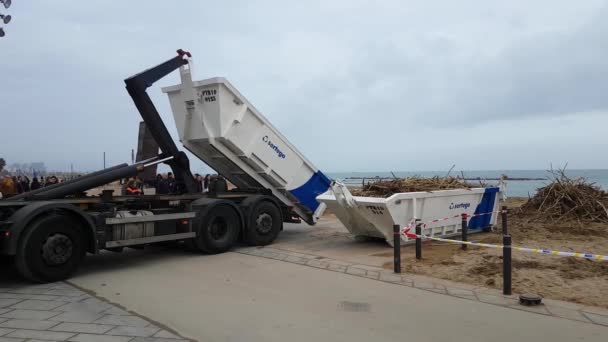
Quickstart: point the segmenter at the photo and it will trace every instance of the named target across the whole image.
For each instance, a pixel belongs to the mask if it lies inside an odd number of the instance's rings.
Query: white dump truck
[[[243,96],[226,79],[218,78],[192,82],[189,65],[190,53],[178,49],[178,56],[125,80],[127,90],[132,98],[161,154],[131,165],[122,164],[69,181],[0,200],[0,254],[13,258],[16,268],[25,278],[40,282],[55,281],[67,278],[75,271],[87,253],[98,253],[102,250],[121,251],[125,247],[136,248],[159,242],[178,241],[204,253],[220,253],[228,250],[239,240],[250,245],[265,245],[273,242],[283,227],[283,222],[306,222],[313,225],[325,207],[314,199],[329,188],[331,181],[309,161]],[[224,179],[218,178],[211,183],[209,193],[201,193],[190,170],[188,157],[176,146],[146,91],[155,81],[180,68],[181,84],[163,89],[168,95],[183,146],[216,170],[238,188],[229,190]],[[159,163],[166,163],[171,167],[177,183],[176,190],[172,194],[114,196],[111,191],[105,191],[99,196],[86,196],[86,190],[133,176]]]

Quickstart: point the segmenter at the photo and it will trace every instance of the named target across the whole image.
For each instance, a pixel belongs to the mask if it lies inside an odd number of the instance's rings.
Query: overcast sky
[[[196,79],[225,76],[315,165],[325,171],[447,170],[455,163],[457,170],[502,169],[544,169],[569,162],[569,168],[608,168],[608,2],[599,0],[571,1],[544,0],[526,1],[368,1],[346,0],[316,1],[86,1],[14,0],[8,12],[14,17],[0,41],[0,156],[11,162],[44,161],[50,169],[68,170],[72,162],[77,170],[101,169],[103,150],[108,153],[108,165],[130,161],[130,149],[136,147],[139,116],[125,89],[122,79],[174,56],[177,47],[193,52]],[[159,87],[178,83],[177,72],[148,90],[170,130],[177,137],[167,99]],[[192,156],[193,172],[207,172],[206,168]]]

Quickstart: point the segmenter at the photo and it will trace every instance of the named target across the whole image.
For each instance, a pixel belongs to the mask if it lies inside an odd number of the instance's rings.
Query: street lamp
[[[0,4],[1,2],[7,10],[11,5],[11,0],[0,0]]]
[[[11,20],[12,17],[9,15],[4,15],[0,14],[0,20],[2,20],[4,24],[8,24]]]
[[[0,37],[4,37],[5,35],[4,29],[1,27],[0,28]]]

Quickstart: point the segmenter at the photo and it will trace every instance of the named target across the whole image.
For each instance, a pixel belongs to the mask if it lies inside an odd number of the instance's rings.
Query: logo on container
[[[452,202],[449,207],[450,211],[452,209],[465,209],[465,210],[471,206],[471,204],[469,203],[458,203],[456,204]]]
[[[262,138],[262,141],[266,143],[269,147],[271,149],[277,154],[279,158],[285,159],[286,155],[281,151],[279,147],[272,142],[267,135]]]

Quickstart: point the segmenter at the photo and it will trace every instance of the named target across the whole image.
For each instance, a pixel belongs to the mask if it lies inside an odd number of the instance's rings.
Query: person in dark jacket
[[[27,176],[23,176],[21,181],[21,185],[23,192],[29,192],[30,190],[30,181],[28,177]]]
[[[166,177],[159,174],[160,177],[157,177],[156,192],[156,194],[168,194],[169,192],[168,179],[167,181]]]
[[[167,182],[169,194],[176,194],[177,192],[177,184],[172,172],[168,172],[167,177]]]
[[[34,177],[31,184],[31,190],[35,190],[41,188],[41,184],[39,182],[37,177]]]
[[[204,177],[203,184],[203,192],[208,192],[209,190],[210,179],[210,175],[208,174]]]
[[[201,175],[197,173],[196,173],[194,178],[197,185],[197,192],[202,193],[203,191],[203,182],[202,184],[203,179]]]

